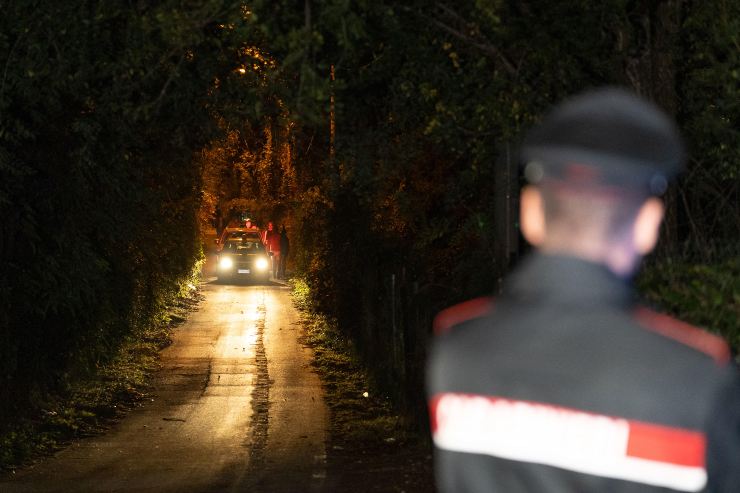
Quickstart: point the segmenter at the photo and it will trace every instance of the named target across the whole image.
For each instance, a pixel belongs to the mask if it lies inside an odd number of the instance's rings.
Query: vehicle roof
[[[225,228],[221,235],[221,239],[225,241],[225,239],[235,234],[247,234],[256,238],[261,238],[260,232],[258,229],[236,228]]]
[[[224,232],[252,232],[259,233],[260,229],[256,227],[249,228],[239,227],[228,227],[224,229]]]
[[[261,238],[258,232],[227,232],[223,237],[223,242],[228,241],[232,239],[238,239],[239,241],[246,240],[250,240],[261,243]]]

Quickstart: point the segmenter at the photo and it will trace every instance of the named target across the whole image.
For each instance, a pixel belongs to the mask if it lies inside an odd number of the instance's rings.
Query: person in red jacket
[[[263,242],[265,245],[267,251],[271,257],[273,278],[277,278],[280,264],[280,251],[281,249],[280,236],[277,230],[275,230],[273,222],[269,221],[266,229],[263,234]]]
[[[428,361],[427,388],[439,492],[555,492],[740,492],[740,377],[727,344],[718,337],[637,304],[629,281],[640,261],[657,243],[664,207],[660,197],[685,160],[684,147],[674,123],[656,107],[624,89],[606,88],[584,93],[557,106],[525,138],[520,155],[529,184],[521,192],[521,232],[536,249],[507,279],[501,296],[470,301],[440,312],[434,323],[435,336]]]

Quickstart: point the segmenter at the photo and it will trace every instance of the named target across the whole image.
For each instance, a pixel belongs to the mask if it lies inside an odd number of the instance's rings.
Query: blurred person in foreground
[[[476,299],[442,311],[434,321],[435,333],[427,369],[427,385],[438,487],[442,492],[629,492],[702,491],[740,492],[740,383],[727,346],[721,339],[682,322],[637,305],[629,281],[643,257],[655,247],[664,210],[660,196],[685,162],[684,148],[673,122],[654,106],[623,89],[605,88],[581,94],[560,104],[527,134],[520,153],[529,185],[521,191],[521,233],[537,249],[507,278],[501,297]]]

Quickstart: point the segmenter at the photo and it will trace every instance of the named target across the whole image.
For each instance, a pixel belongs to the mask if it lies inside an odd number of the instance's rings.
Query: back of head
[[[643,205],[650,196],[660,195],[666,190],[668,181],[680,171],[685,160],[684,146],[674,123],[656,106],[623,89],[609,87],[587,92],[569,99],[558,105],[526,135],[521,150],[521,158],[525,166],[525,176],[540,192],[544,225],[541,246],[572,253],[592,252],[594,257],[602,255],[605,250],[628,246],[632,242],[633,225]]]

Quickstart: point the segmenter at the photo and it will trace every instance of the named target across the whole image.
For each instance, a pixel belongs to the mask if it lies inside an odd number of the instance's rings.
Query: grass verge
[[[302,313],[303,342],[312,348],[314,353],[314,367],[321,380],[330,414],[329,435],[327,446],[327,486],[329,491],[426,493],[434,491],[431,457],[431,445],[426,435],[421,435],[410,419],[394,411],[392,403],[380,393],[354,351],[352,344],[341,332],[335,322],[311,309],[308,285],[302,280],[294,278],[291,282],[294,303]]]
[[[0,439],[0,473],[12,475],[17,468],[62,449],[76,439],[101,433],[129,410],[142,404],[145,399],[150,398],[150,375],[159,368],[159,352],[171,343],[171,330],[183,322],[202,298],[197,289],[182,290],[175,299],[165,307],[165,312],[153,325],[130,336],[121,344],[115,356],[92,375],[72,384],[63,395],[48,395],[44,400],[44,405],[16,423]]]

